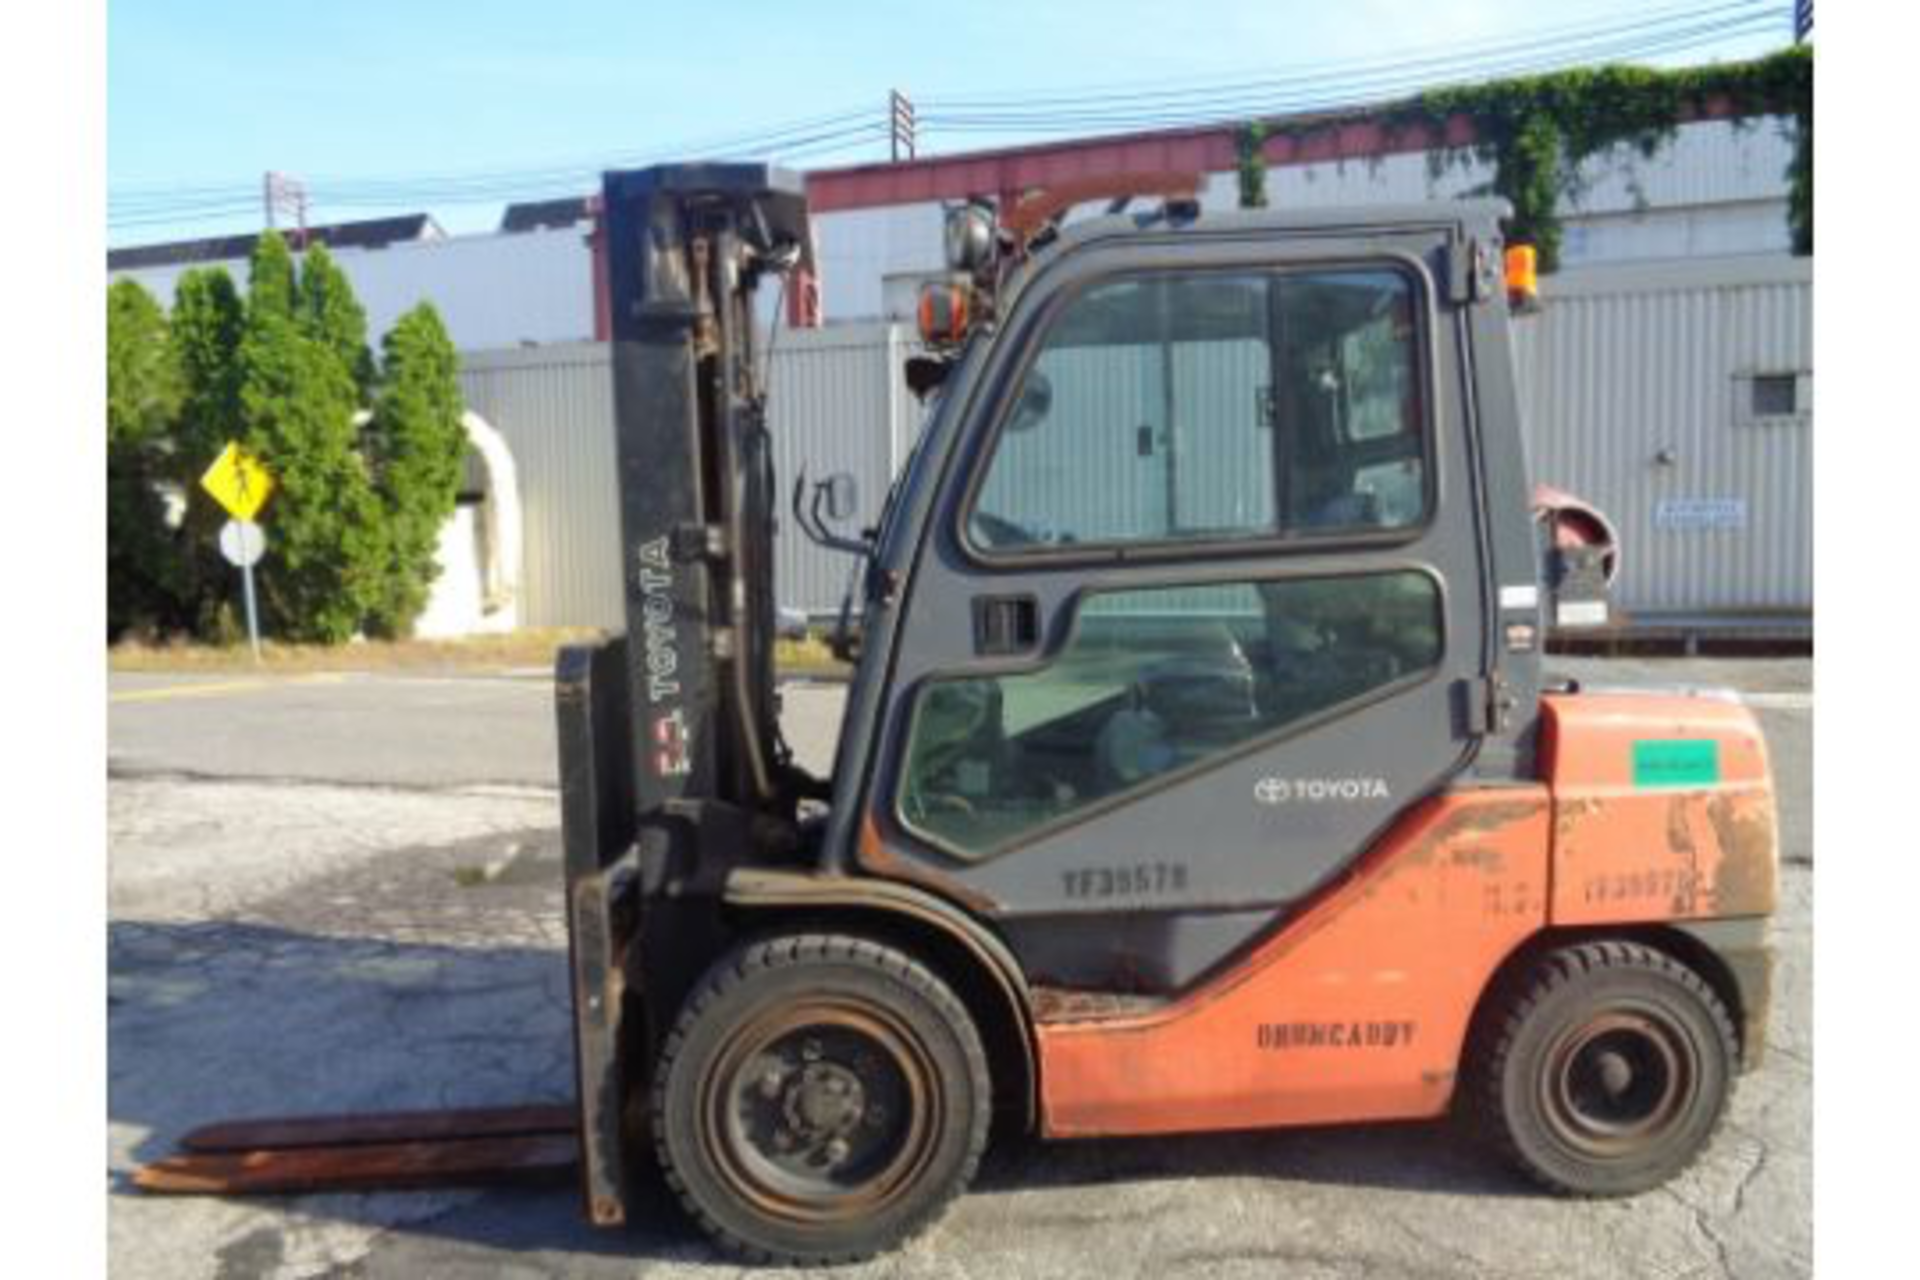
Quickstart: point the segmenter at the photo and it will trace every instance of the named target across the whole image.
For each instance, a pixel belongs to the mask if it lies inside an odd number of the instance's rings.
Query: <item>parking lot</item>
[[[571,1089],[550,688],[534,677],[114,675],[110,684],[109,1265],[121,1277],[716,1276],[740,1271],[711,1251],[654,1184],[645,1187],[639,1225],[607,1234],[582,1225],[572,1187],[318,1196],[247,1202],[141,1197],[126,1175],[199,1122],[243,1116],[566,1100]],[[1784,886],[1771,1051],[1763,1070],[1742,1080],[1730,1119],[1705,1159],[1675,1185],[1628,1202],[1567,1202],[1540,1195],[1443,1123],[1003,1147],[992,1152],[973,1191],[912,1248],[848,1272],[864,1276],[1691,1276],[1801,1276],[1811,1271],[1812,690],[1807,660],[1565,660],[1554,665],[1593,683],[1732,685],[1756,708],[1766,727],[1780,794]],[[804,763],[823,771],[831,755],[841,691],[830,685],[787,686],[788,733]]]

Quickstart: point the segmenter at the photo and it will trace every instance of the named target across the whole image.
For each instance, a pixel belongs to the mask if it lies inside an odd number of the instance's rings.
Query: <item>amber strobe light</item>
[[[922,288],[918,310],[919,331],[923,340],[930,345],[950,345],[962,341],[966,332],[969,315],[969,294],[964,286],[951,283],[930,283]]]
[[[1538,305],[1537,253],[1535,246],[1522,244],[1508,247],[1505,253],[1505,278],[1510,307],[1520,310],[1530,310]]]

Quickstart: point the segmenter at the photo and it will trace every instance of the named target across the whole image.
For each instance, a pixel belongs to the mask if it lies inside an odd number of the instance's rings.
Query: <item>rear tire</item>
[[[1511,988],[1482,1033],[1476,1093],[1483,1124],[1508,1157],[1536,1181],[1557,1192],[1585,1196],[1629,1196],[1659,1186],[1686,1170],[1708,1143],[1726,1111],[1738,1049],[1733,1024],[1722,1001],[1699,975],[1660,951],[1635,943],[1611,941],[1570,946],[1547,954]]]
[[[723,1247],[754,1262],[805,1265],[852,1262],[900,1245],[933,1221],[972,1178],[986,1142],[991,1106],[988,1066],[979,1036],[963,1004],[937,976],[902,951],[867,940],[830,933],[782,937],[741,947],[713,968],[689,997],[656,1065],[651,1125],[665,1176],[691,1215]]]

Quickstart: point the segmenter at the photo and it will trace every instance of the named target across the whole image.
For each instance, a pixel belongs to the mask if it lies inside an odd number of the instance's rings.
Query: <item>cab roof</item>
[[[1477,198],[1464,200],[1334,206],[1305,209],[1239,209],[1198,213],[1187,217],[1170,214],[1165,206],[1068,222],[1041,252],[1050,253],[1097,240],[1145,234],[1187,236],[1306,233],[1317,234],[1349,229],[1365,234],[1402,228],[1411,229],[1454,227],[1464,232],[1498,233],[1499,222],[1512,214],[1511,204],[1502,198]]]

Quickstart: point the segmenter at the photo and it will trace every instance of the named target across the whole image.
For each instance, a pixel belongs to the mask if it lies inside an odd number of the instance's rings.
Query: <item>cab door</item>
[[[1449,783],[1476,745],[1468,706],[1485,665],[1485,605],[1457,312],[1443,291],[1448,234],[1438,229],[1346,240],[1170,236],[1162,243],[1071,247],[1025,289],[954,430],[944,479],[907,586],[860,857],[871,869],[928,882],[994,919],[1036,982],[1107,991],[1170,993],[1194,982],[1351,864],[1407,807]]]

